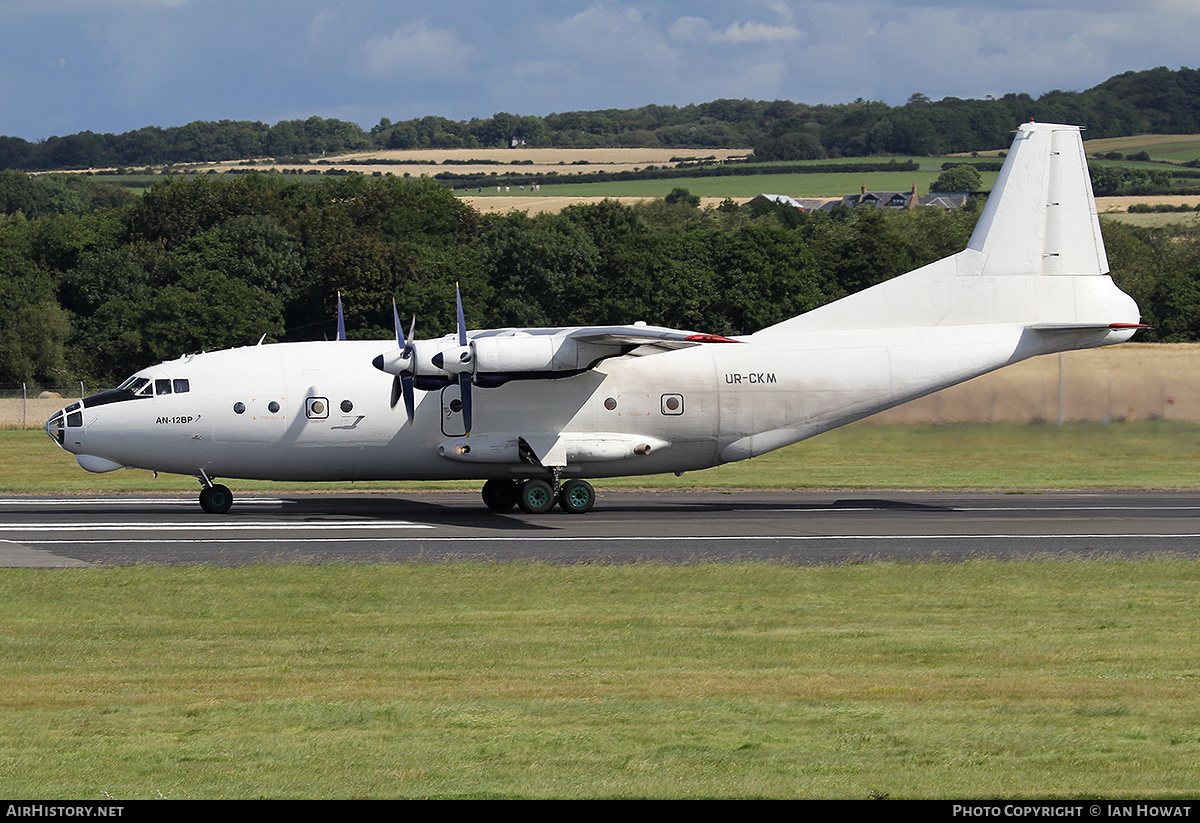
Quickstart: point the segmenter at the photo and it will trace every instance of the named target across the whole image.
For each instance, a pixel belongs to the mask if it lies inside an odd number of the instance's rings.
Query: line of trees
[[[556,113],[542,117],[504,113],[460,122],[433,115],[394,123],[386,117],[368,131],[348,122],[317,117],[267,124],[243,121],[197,122],[174,128],[148,127],[118,135],[84,132],[35,142],[0,136],[0,168],[38,170],[149,166],[272,157],[278,160],[365,149],[464,148],[508,147],[515,140],[530,146],[583,147],[711,147],[752,149],[758,160],[799,160],[880,155],[926,156],[1007,147],[1014,123],[1030,119],[1087,125],[1089,138],[1126,136],[1141,133],[1200,133],[1200,71],[1184,68],[1174,71],[1164,68],[1118,75],[1084,92],[1051,91],[1035,99],[1026,93],[985,100],[946,98],[937,102],[915,93],[903,107],[862,100],[847,104],[814,106],[788,101],[719,100],[683,107],[650,105],[635,109]]]
[[[952,212],[847,210],[805,215],[790,207],[760,202],[701,210],[684,190],[640,207],[608,201],[541,215],[478,213],[433,180],[351,175],[308,185],[279,174],[247,174],[231,180],[168,177],[137,198],[121,192],[116,202],[86,201],[112,192],[86,180],[71,198],[63,194],[64,181],[9,171],[0,178],[0,286],[0,382],[112,384],[138,368],[185,353],[276,340],[322,339],[333,336],[336,295],[341,292],[352,337],[391,338],[391,301],[416,318],[420,338],[438,337],[454,329],[454,284],[461,282],[469,323],[475,327],[646,322],[724,334],[754,331],[964,248],[978,214],[974,206]],[[1137,299],[1153,329],[1141,340],[1200,340],[1200,229],[1146,230],[1106,221],[1106,243],[1117,281]]]

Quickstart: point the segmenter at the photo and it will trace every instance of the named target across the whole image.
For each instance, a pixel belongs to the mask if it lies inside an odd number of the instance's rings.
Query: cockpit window
[[[153,380],[135,375],[126,380],[118,386],[118,390],[140,397],[161,396],[175,394],[186,393],[190,391],[190,379],[182,378],[167,379],[163,378],[157,378]]]
[[[134,395],[143,394],[149,395],[150,391],[146,391],[151,385],[150,380],[146,378],[134,376],[129,378],[117,388]]]

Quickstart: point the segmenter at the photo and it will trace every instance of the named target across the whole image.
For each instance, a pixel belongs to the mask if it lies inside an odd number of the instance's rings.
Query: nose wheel
[[[229,488],[220,484],[214,484],[202,470],[199,477],[204,486],[199,495],[199,502],[202,509],[208,514],[224,514],[232,507],[233,497]]]

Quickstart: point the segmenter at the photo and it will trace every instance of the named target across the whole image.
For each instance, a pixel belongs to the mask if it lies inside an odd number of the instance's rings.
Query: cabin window
[[[268,405],[268,409],[272,414],[279,412],[280,408],[280,404],[276,401],[271,401]]]
[[[233,409],[235,413],[241,415],[246,411],[246,407],[244,403],[239,401],[234,404]]]
[[[178,394],[181,393],[186,393],[190,391],[190,383],[188,379],[175,379],[172,381],[174,393]]]
[[[340,408],[343,413],[350,413],[353,409],[353,404],[350,400],[346,399],[346,400],[341,401]]]
[[[155,379],[155,394],[160,396],[164,395],[168,395],[172,393],[172,389],[171,380],[167,379]]]
[[[662,414],[675,416],[682,415],[684,410],[683,397],[681,394],[664,394],[661,398],[661,410]]]
[[[328,416],[328,402],[326,398],[322,397],[310,397],[306,399],[306,414],[309,419],[326,419]]]

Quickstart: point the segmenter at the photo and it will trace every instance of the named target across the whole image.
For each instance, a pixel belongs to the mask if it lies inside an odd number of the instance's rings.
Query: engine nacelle
[[[603,347],[580,341],[566,335],[539,335],[516,332],[476,338],[471,341],[471,347],[474,351],[474,373],[478,376],[501,376],[508,379],[541,378],[572,375],[589,368],[595,360],[611,352]]]
[[[458,374],[469,373],[474,384],[485,388],[499,386],[511,380],[560,378],[574,375],[593,367],[598,360],[621,353],[619,347],[578,340],[566,334],[531,334],[520,330],[475,337],[464,348],[452,337],[410,342],[408,349],[394,349],[378,356],[373,361],[376,368],[394,375],[405,373],[413,375],[417,389],[429,391],[448,385]]]

